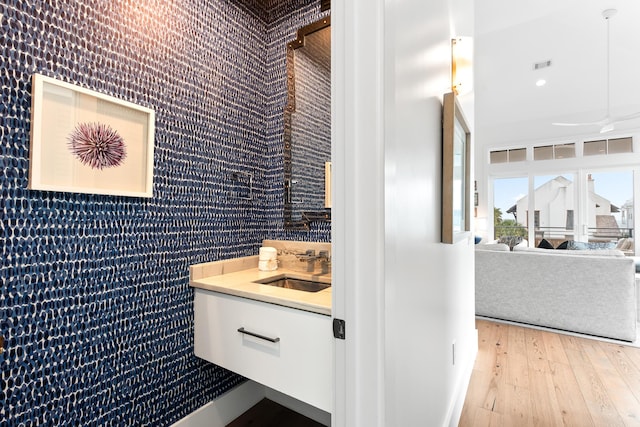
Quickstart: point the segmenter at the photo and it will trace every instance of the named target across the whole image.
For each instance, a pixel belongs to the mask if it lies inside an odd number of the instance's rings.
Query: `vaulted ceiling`
[[[551,122],[588,122],[605,117],[607,106],[607,27],[601,11],[614,7],[618,12],[611,20],[611,115],[629,114],[640,111],[640,0],[539,0],[532,2],[505,0],[481,0],[475,3],[475,128],[477,145],[512,144],[541,140],[562,139],[568,140],[598,135],[598,127],[554,127]],[[626,129],[640,130],[640,118],[633,121],[617,124],[612,136]],[[551,67],[534,70],[534,63],[551,60]],[[543,77],[547,84],[538,88],[535,82]]]

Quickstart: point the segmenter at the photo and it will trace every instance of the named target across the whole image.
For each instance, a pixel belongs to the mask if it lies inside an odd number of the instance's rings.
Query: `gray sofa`
[[[626,257],[619,251],[566,251],[516,247],[513,252],[505,245],[476,245],[475,258],[476,294],[476,315],[629,341],[636,340],[637,308],[634,261]]]

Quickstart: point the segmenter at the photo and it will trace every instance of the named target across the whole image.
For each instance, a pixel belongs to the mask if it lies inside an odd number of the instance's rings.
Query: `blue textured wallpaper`
[[[330,225],[321,224],[304,233],[282,230],[282,113],[286,100],[285,43],[294,37],[296,29],[319,18],[319,1],[285,1],[272,4],[256,0],[180,1],[144,0],[6,0],[0,3],[0,187],[2,191],[0,233],[2,248],[0,302],[0,334],[5,340],[0,359],[0,426],[170,425],[241,382],[242,378],[193,356],[193,294],[188,284],[188,266],[195,263],[255,254],[263,238],[329,241]],[[28,190],[31,74],[37,72],[155,109],[154,198],[148,199]],[[253,174],[253,200],[238,198],[238,176]]]

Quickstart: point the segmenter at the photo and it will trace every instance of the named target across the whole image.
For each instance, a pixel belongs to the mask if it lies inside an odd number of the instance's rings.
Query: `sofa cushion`
[[[513,252],[533,252],[545,254],[551,256],[585,256],[614,257],[623,257],[625,256],[623,252],[618,250],[613,249],[609,250],[590,250],[568,251],[563,250],[557,251],[550,251],[550,250],[541,248],[515,247]]]
[[[479,244],[475,246],[476,250],[498,251],[504,251],[509,252],[510,250],[509,246],[507,244],[501,243],[490,243],[488,244]]]

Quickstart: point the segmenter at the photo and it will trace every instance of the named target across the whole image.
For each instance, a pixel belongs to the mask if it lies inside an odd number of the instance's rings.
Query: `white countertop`
[[[191,274],[190,283],[192,287],[246,298],[327,315],[331,315],[332,294],[331,287],[317,292],[309,292],[283,288],[258,283],[254,281],[286,275],[293,278],[328,283],[332,282],[330,274],[318,275],[280,268],[274,271],[261,271],[256,268],[248,268],[239,271],[210,275],[204,274],[204,277],[197,277],[201,274]]]

